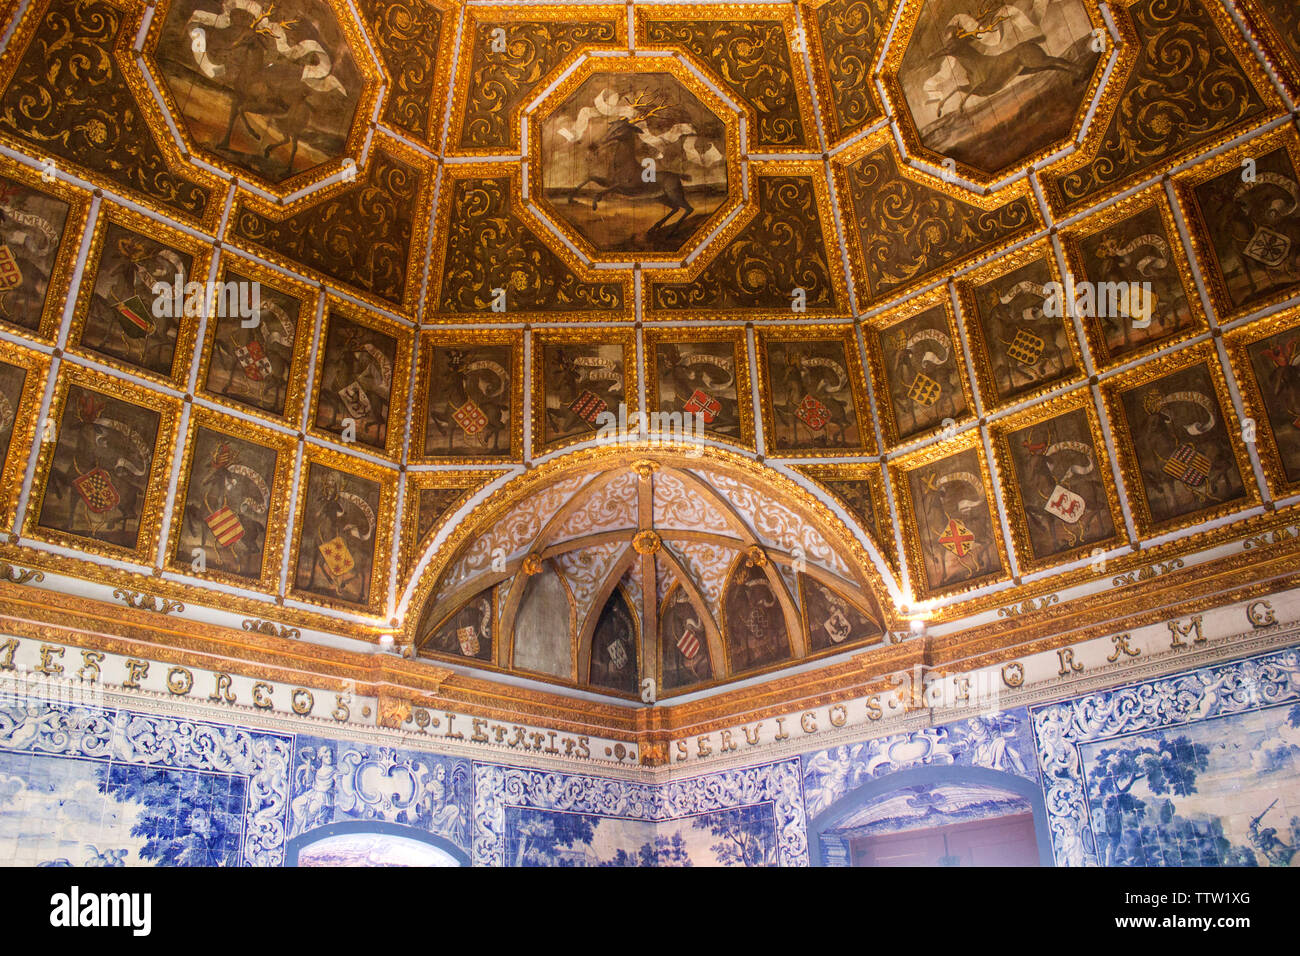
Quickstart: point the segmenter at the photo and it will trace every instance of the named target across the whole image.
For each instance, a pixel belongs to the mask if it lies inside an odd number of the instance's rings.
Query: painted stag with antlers
[[[687,200],[683,183],[691,181],[688,175],[643,165],[638,155],[638,139],[649,132],[648,121],[665,110],[665,104],[655,104],[642,92],[634,99],[627,102],[624,114],[612,119],[604,137],[587,148],[595,155],[605,151],[605,175],[590,175],[570,191],[568,203],[576,203],[579,192],[589,183],[594,183],[602,189],[593,196],[591,203],[593,211],[598,209],[600,202],[612,196],[623,196],[633,201],[656,200],[669,208],[668,212],[647,231],[651,234],[660,231],[677,212],[683,213],[671,229],[679,227],[693,214],[694,208]]]
[[[967,100],[972,96],[989,97],[1007,87],[1017,76],[1047,71],[1059,71],[1075,76],[1078,72],[1076,66],[1068,60],[1048,54],[1042,44],[1047,40],[1040,30],[1035,38],[1023,40],[999,52],[988,52],[995,47],[982,40],[997,31],[1002,31],[1006,22],[1011,21],[1018,26],[1032,26],[1031,22],[1016,6],[988,4],[975,16],[960,14],[952,18],[944,32],[943,44],[936,53],[936,58],[952,57],[958,61],[966,75],[966,81],[953,88],[937,105],[937,115],[941,117],[948,100],[960,93],[962,97],[956,111],[964,115]]]

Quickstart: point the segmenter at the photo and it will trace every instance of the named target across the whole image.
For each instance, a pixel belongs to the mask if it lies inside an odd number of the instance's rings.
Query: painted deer
[[[988,97],[1004,89],[1018,76],[1052,70],[1077,75],[1076,67],[1069,61],[1049,55],[1042,46],[1043,38],[1022,41],[1009,49],[998,53],[990,53],[980,50],[976,41],[997,29],[1011,17],[1005,14],[994,15],[992,8],[986,8],[977,18],[961,15],[954,17],[945,30],[944,45],[936,52],[939,57],[951,56],[957,60],[967,75],[967,81],[953,89],[938,104],[937,115],[942,117],[944,106],[951,97],[960,93],[962,98],[957,107],[958,113],[964,114],[966,102],[970,96]]]
[[[267,129],[267,138],[278,133],[278,139],[265,145],[261,154],[266,159],[283,146],[290,145],[286,168],[292,170],[298,148],[315,115],[332,107],[331,98],[347,92],[334,75],[314,76],[328,67],[328,57],[321,45],[312,39],[289,46],[288,32],[298,21],[273,19],[274,3],[263,11],[254,3],[228,5],[229,28],[234,39],[229,42],[219,74],[232,99],[226,130],[215,149],[229,151],[236,122],[240,120],[251,137],[262,139],[249,120],[250,113],[276,120],[275,130]]]
[[[613,118],[603,139],[588,147],[595,154],[608,149],[606,164],[607,174],[603,176],[590,175],[571,190],[568,201],[575,204],[579,192],[589,183],[594,183],[602,188],[592,199],[592,209],[596,211],[601,201],[613,195],[623,196],[634,201],[657,200],[668,208],[668,212],[647,231],[652,234],[658,232],[678,212],[683,213],[672,228],[676,228],[689,219],[694,210],[686,198],[683,184],[691,179],[687,175],[657,168],[649,182],[643,178],[643,166],[639,157],[637,143],[642,134],[648,131],[648,121],[666,108],[663,104],[656,106],[647,102],[645,93],[628,103],[632,115]]]

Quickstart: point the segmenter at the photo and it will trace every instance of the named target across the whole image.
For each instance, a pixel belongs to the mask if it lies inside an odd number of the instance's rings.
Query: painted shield
[[[1070,524],[1076,523],[1083,515],[1086,509],[1086,503],[1082,497],[1058,484],[1053,489],[1044,507],[1047,512]]]
[[[686,628],[676,642],[677,649],[689,660],[693,660],[697,655],[701,648],[701,643],[698,635],[692,628]]]
[[[119,504],[121,498],[114,486],[110,476],[103,468],[96,468],[74,480],[73,484],[89,511],[95,514],[102,514],[111,510]]]
[[[1045,343],[1041,337],[1024,329],[1017,329],[1015,337],[1007,347],[1007,353],[1010,358],[1022,364],[1032,366],[1036,364],[1041,356]]]
[[[207,517],[205,522],[211,531],[218,544],[224,547],[229,547],[236,543],[244,536],[245,530],[237,515],[227,506],[224,506]]]
[[[627,650],[622,640],[616,640],[609,645],[607,650],[613,669],[617,671],[623,670],[628,665],[628,655]]]
[[[570,404],[569,408],[576,416],[589,424],[594,424],[601,413],[607,411],[607,404],[602,398],[589,390],[583,390],[579,396]]]
[[[1244,255],[1272,268],[1280,266],[1285,260],[1291,248],[1291,240],[1286,236],[1265,227],[1259,227],[1243,251]]]
[[[941,387],[937,381],[923,373],[918,373],[908,388],[907,395],[916,403],[927,407],[934,404],[939,398],[941,391]]]
[[[318,546],[318,550],[330,577],[336,580],[344,578],[352,572],[355,567],[355,560],[342,536],[336,537]]]
[[[702,414],[705,424],[711,424],[720,412],[722,407],[720,401],[712,397],[702,390],[696,389],[684,405],[684,410],[691,414]]]
[[[474,656],[478,654],[480,648],[478,631],[472,624],[457,629],[456,634],[462,653],[466,656]]]
[[[797,417],[801,420],[813,431],[819,431],[824,429],[830,418],[830,413],[825,405],[811,395],[805,395],[796,412]]]
[[[237,348],[236,357],[248,378],[256,382],[268,378],[272,371],[271,364],[259,342],[252,341],[246,346]]]
[[[1207,456],[1198,452],[1191,444],[1183,443],[1164,464],[1163,471],[1192,488],[1197,488],[1204,484],[1208,476],[1211,464]]]
[[[21,285],[23,278],[17,259],[8,245],[0,245],[0,292],[7,292]]]
[[[134,338],[143,338],[153,331],[153,322],[148,308],[141,296],[137,295],[117,304],[116,309],[122,329],[127,336]]]
[[[851,623],[841,608],[834,608],[823,625],[832,643],[841,643],[848,637],[852,629]]]
[[[964,524],[956,519],[951,519],[938,539],[941,546],[959,558],[965,557],[970,551],[975,537]]]
[[[369,416],[372,406],[369,396],[363,386],[358,381],[353,381],[350,385],[340,390],[338,394],[349,414],[356,419],[362,419]]]
[[[487,426],[488,421],[486,416],[476,403],[468,399],[464,404],[457,409],[452,415],[453,419],[469,437],[473,438],[481,432]]]

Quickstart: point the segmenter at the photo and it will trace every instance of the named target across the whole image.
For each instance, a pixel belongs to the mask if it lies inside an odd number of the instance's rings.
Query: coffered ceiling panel
[[[928,631],[946,641],[1006,618],[1049,632],[1059,608],[1214,557],[1293,521],[1300,496],[1300,37],[1293,3],[1269,0],[828,0],[824,2],[467,4],[456,0],[34,0],[8,9],[0,87],[0,573],[45,589],[261,633],[298,633],[306,649],[389,638],[412,662],[647,703],[830,658],[871,660]]]

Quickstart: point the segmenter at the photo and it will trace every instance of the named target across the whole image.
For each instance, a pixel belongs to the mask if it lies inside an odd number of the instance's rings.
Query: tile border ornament
[[[797,758],[767,764],[717,772],[656,784],[479,763],[475,763],[473,865],[505,866],[507,806],[628,818],[653,824],[707,812],[769,802],[774,806],[779,866],[807,866],[809,860],[800,765]]]

